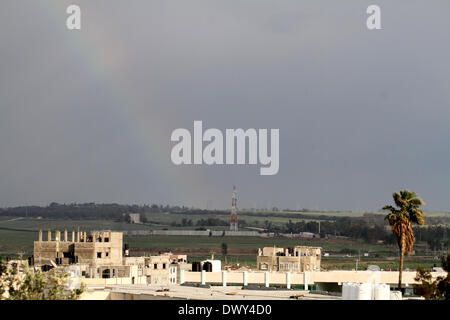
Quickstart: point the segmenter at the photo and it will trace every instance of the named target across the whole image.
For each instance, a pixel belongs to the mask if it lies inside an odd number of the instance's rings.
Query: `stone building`
[[[169,284],[169,271],[171,263],[169,255],[159,255],[157,256],[153,256],[145,257],[145,274],[147,277],[147,284]]]
[[[158,255],[139,257],[125,257],[123,260],[123,264],[129,266],[135,266],[137,269],[137,276],[145,276],[147,280],[147,284],[159,284],[164,285],[177,283],[179,279],[180,270],[192,270],[191,264],[187,264],[187,256],[174,254],[170,252],[162,253]]]
[[[76,264],[85,265],[92,267],[114,265],[122,265],[122,245],[123,237],[121,232],[101,231],[103,232],[92,232],[89,235],[85,232],[78,232],[72,231],[69,239],[69,233],[65,230],[62,238],[61,231],[54,232],[54,238],[52,238],[52,232],[48,230],[47,241],[43,240],[42,229],[39,233],[39,240],[34,242],[34,265],[38,267],[45,265],[65,265]]]
[[[321,255],[321,247],[294,246],[296,247],[290,248],[264,247],[262,250],[258,248],[257,265],[258,270],[265,271],[288,271],[293,272],[316,271],[320,271]]]
[[[135,279],[146,277],[148,284],[160,284],[164,285],[178,283],[180,270],[192,270],[187,264],[187,255],[179,255],[169,252],[153,256],[130,257],[123,254],[123,232],[113,232],[109,231],[93,232],[89,235],[85,232],[70,232],[64,231],[63,236],[59,230],[53,233],[48,231],[47,240],[43,241],[43,232],[39,231],[39,240],[34,242],[34,266],[40,268],[45,271],[54,267],[66,267],[72,265],[76,265],[82,276],[89,278],[131,278],[133,284]]]
[[[168,256],[170,260],[171,263],[180,264],[187,263],[187,255],[179,254],[174,254],[171,252],[167,252],[159,254],[163,256]]]

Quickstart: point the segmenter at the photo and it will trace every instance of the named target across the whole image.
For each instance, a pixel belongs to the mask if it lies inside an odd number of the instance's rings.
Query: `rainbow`
[[[65,28],[66,8],[71,3],[62,3],[55,1],[40,1],[35,3],[48,18],[56,25],[61,25],[58,36],[67,40],[60,45],[67,45],[73,52],[74,57],[79,57],[90,73],[88,80],[94,82],[108,94],[111,102],[110,109],[112,115],[128,125],[127,129],[142,147],[145,152],[149,165],[157,169],[158,175],[151,177],[151,184],[161,186],[162,189],[171,191],[166,200],[173,204],[182,204],[191,205],[189,198],[199,192],[198,186],[202,186],[203,175],[196,170],[196,174],[194,178],[192,170],[175,170],[175,166],[170,159],[170,151],[166,154],[159,151],[159,145],[166,141],[170,145],[170,130],[166,129],[172,125],[163,122],[155,115],[144,120],[132,112],[137,109],[142,108],[143,103],[123,89],[127,86],[128,80],[117,76],[119,67],[127,60],[127,54],[124,48],[116,42],[111,34],[104,32],[102,27],[92,28],[92,20],[88,31],[83,29],[83,9],[81,5],[81,31],[70,31]],[[172,112],[167,118],[177,120],[177,115]],[[161,132],[169,131],[168,136],[161,139]],[[149,201],[160,202],[160,199],[149,199]],[[102,43],[101,49],[98,47],[97,43]],[[70,32],[79,33],[72,36]]]

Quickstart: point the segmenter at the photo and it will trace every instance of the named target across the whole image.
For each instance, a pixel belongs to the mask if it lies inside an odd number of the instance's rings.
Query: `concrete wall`
[[[99,290],[90,290],[85,292],[81,295],[79,300],[110,300],[110,293],[109,291]]]
[[[226,280],[227,284],[243,284],[244,280],[244,272],[236,271],[229,271],[225,272],[226,276]],[[247,274],[248,284],[256,284],[260,285],[265,283],[265,272],[248,272]],[[286,284],[286,274],[277,272],[268,272],[269,276],[269,282],[272,284]],[[222,278],[223,272],[205,272],[205,283],[222,283]],[[184,281],[188,283],[201,283],[201,272],[188,272],[184,271]],[[290,279],[294,279],[299,284],[303,284],[303,277],[299,274],[292,274]]]
[[[124,235],[140,235],[144,236],[149,235],[162,235],[185,236],[210,236],[210,231],[192,230],[128,230],[126,231],[122,231]],[[262,237],[274,237],[276,233],[260,233],[256,231],[225,231],[225,236],[239,236]],[[291,237],[313,238],[314,236],[319,237],[311,233],[305,233],[291,234],[281,233],[280,236],[293,238]],[[211,230],[211,236],[223,236],[223,231]]]
[[[334,283],[340,285],[345,282],[376,282],[389,284],[395,286],[398,282],[398,272],[392,272],[382,271],[378,272],[366,271],[328,271],[326,272],[315,272],[293,273],[290,274],[291,285],[304,285],[305,281],[309,285],[323,283]],[[266,280],[266,272],[257,271],[247,272],[247,278],[248,284],[253,284],[264,285]],[[269,281],[269,284],[286,285],[288,280],[285,272],[267,272]],[[244,271],[228,271],[226,274],[226,280],[227,284],[234,283],[239,284],[243,284],[244,280]],[[222,272],[204,272],[205,284],[212,283],[222,283]],[[189,283],[201,283],[202,272],[194,272],[184,271],[184,282]],[[403,283],[409,286],[415,283],[416,272],[403,272]],[[445,276],[446,272],[433,272],[432,275],[435,278],[439,276]]]
[[[167,296],[151,295],[153,294],[138,293],[116,292],[111,292],[108,298],[108,300],[182,300],[180,299]]]
[[[209,236],[211,232],[211,236],[222,236],[224,231],[210,231],[190,230],[130,230],[122,232],[126,235],[158,235],[181,236]],[[253,231],[225,231],[225,236],[260,236],[259,232]]]
[[[81,281],[87,285],[95,286],[96,285],[102,286],[109,285],[111,285],[132,284],[132,277],[123,277],[119,278],[110,278],[106,279],[98,278],[83,278]],[[147,284],[147,277],[143,276],[139,277],[135,277],[135,281],[134,284]]]

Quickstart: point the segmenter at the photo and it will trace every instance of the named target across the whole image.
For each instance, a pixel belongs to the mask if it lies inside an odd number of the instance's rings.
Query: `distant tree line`
[[[190,210],[186,207],[154,205],[133,205],[111,204],[81,203],[83,204],[74,203],[70,204],[60,204],[54,202],[47,206],[25,206],[6,208],[0,208],[0,215],[14,217],[28,217],[35,218],[40,217],[50,219],[60,219],[83,220],[89,219],[96,220],[118,220],[123,221],[127,218],[125,213],[150,213],[179,211]]]
[[[37,206],[26,206],[7,208],[0,208],[0,215],[12,217],[26,217],[35,218],[40,217],[49,219],[94,220],[110,220],[126,222],[131,222],[128,213],[142,213],[141,218],[142,222],[162,224],[151,220],[151,213],[167,212],[172,214],[193,215],[214,215],[224,216],[223,219],[212,217],[203,218],[194,222],[188,218],[182,218],[181,223],[173,222],[169,225],[176,227],[188,227],[195,226],[199,228],[210,226],[228,226],[230,210],[206,210],[189,208],[185,206],[141,205],[82,203],[60,204],[54,202],[45,207]],[[288,223],[281,225],[275,225],[268,219],[262,223],[255,221],[250,224],[244,220],[239,220],[239,227],[254,226],[262,228],[269,232],[282,233],[294,233],[309,232],[318,234],[323,238],[330,235],[347,237],[355,239],[362,239],[368,243],[374,243],[381,240],[388,244],[394,244],[395,240],[385,221],[383,215],[371,213],[366,213],[360,217],[341,217],[337,216],[282,212],[273,213],[267,212],[257,212],[245,211],[245,216],[264,217],[286,217],[291,218]],[[450,230],[447,226],[450,222],[450,217],[428,217],[425,213],[426,226],[414,227],[414,232],[418,241],[427,242],[430,250],[437,251],[446,250],[450,247],[447,235],[450,234]]]
[[[24,206],[5,208],[0,208],[0,215],[15,217],[38,217],[58,219],[121,219],[122,215],[126,213],[156,213],[167,212],[173,214],[198,215],[206,214],[211,215],[230,215],[230,210],[208,210],[189,208],[185,206],[179,206],[159,205],[155,204],[149,205],[133,205],[113,204],[81,203],[61,204],[54,202],[47,206]],[[280,212],[276,213],[246,210],[243,214],[247,216],[264,217],[275,217],[308,220],[333,221],[337,221],[341,220],[346,221],[356,221],[360,220],[370,223],[378,223],[383,222],[383,215],[370,213],[366,213],[361,217],[343,217],[328,215],[322,215],[302,213],[291,213],[286,209],[286,213]],[[450,223],[450,216],[448,217],[426,217],[426,221],[427,225],[433,225],[446,224]],[[338,211],[329,211],[332,212],[340,212]]]
[[[265,229],[269,232],[282,233],[295,233],[308,232],[318,234],[322,238],[329,236],[342,236],[357,239],[361,239],[368,243],[375,243],[378,241],[382,241],[387,244],[395,244],[396,241],[391,231],[384,222],[384,219],[361,217],[352,218],[348,217],[343,217],[333,221],[320,221],[320,234],[319,231],[319,222],[315,221],[304,221],[294,222],[290,221],[284,225],[278,226],[274,225],[267,220],[264,224]],[[450,229],[448,226],[436,225],[428,225],[413,228],[416,239],[428,243],[430,249],[435,251],[448,250],[450,247],[450,243],[448,239],[448,234],[450,234]]]

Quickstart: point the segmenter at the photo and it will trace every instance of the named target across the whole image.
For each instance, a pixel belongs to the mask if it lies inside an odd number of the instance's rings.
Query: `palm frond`
[[[421,210],[417,209],[413,209],[409,211],[409,217],[410,221],[419,225],[423,225],[424,223],[423,213]]]
[[[392,212],[393,214],[396,210],[393,206],[387,205],[383,207],[382,210],[388,210]]]

